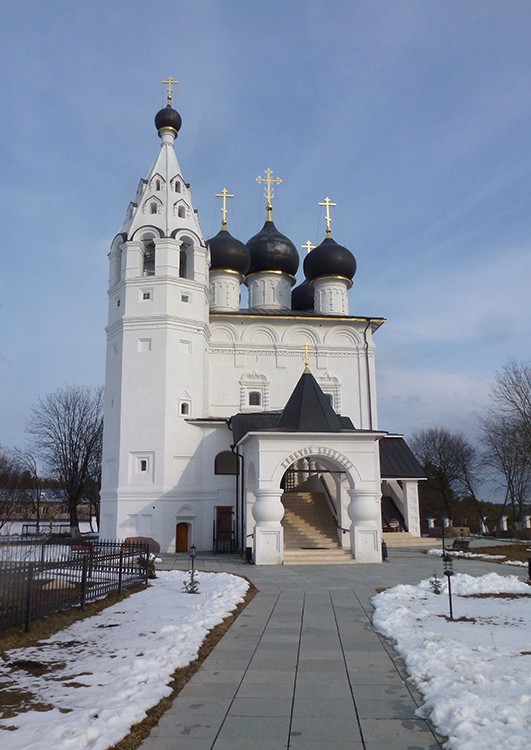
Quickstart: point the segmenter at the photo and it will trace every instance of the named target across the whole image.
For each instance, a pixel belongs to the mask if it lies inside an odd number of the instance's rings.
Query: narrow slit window
[[[157,205],[156,203],[152,203],[150,206],[151,215],[152,214],[157,214]]]
[[[147,459],[140,459],[140,471],[143,472],[147,472],[148,468],[148,463]]]

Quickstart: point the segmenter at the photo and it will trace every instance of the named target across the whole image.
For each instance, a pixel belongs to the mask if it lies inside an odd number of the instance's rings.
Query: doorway
[[[181,522],[176,525],[176,547],[175,549],[176,553],[183,552],[188,552],[189,548],[189,531],[190,527],[188,523]]]

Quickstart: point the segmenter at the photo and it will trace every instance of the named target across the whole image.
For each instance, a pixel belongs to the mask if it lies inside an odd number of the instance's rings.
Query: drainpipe
[[[244,501],[244,456],[238,452],[235,445],[231,443],[230,447],[232,452],[238,459],[237,463],[238,467],[236,477],[236,516],[235,520],[236,528],[236,544],[239,545],[241,554],[245,554],[246,539],[245,534]],[[232,427],[230,417],[227,421],[228,428],[232,431]]]
[[[371,320],[369,319],[366,326],[364,330],[365,350],[366,373],[367,377],[368,395],[369,417],[369,427],[372,431],[373,427],[372,406],[371,380],[370,377],[369,354],[369,344],[367,334],[367,332],[371,324]]]

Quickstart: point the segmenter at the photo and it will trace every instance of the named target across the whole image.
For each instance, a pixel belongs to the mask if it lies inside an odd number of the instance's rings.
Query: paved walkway
[[[198,567],[207,570],[223,570],[248,576],[260,591],[228,631],[141,746],[142,750],[323,750],[436,750],[444,740],[436,736],[428,722],[414,717],[421,698],[406,680],[406,676],[391,647],[372,630],[370,600],[377,588],[402,583],[415,583],[441,569],[441,561],[414,550],[391,550],[389,563],[377,565],[296,566],[254,566],[223,556],[198,558]],[[476,575],[501,569],[485,562],[468,561],[456,563],[456,570]],[[188,556],[166,555],[161,567],[187,569]]]

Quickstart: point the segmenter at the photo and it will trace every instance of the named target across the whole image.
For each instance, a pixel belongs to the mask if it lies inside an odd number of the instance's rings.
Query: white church
[[[301,562],[381,562],[383,529],[420,536],[417,483],[424,475],[402,437],[378,429],[373,336],[385,319],[350,314],[348,294],[357,265],[352,253],[332,239],[328,197],[326,201],[327,236],[303,258],[304,282],[295,287],[300,260],[296,246],[274,225],[271,200],[276,179],[268,168],[263,178],[267,217],[263,226],[246,244],[232,237],[226,226],[226,200],[230,195],[224,188],[221,231],[210,240],[203,237],[188,183],[182,173],[174,148],[182,118],[172,106],[170,89],[168,105],[154,117],[161,148],[146,178],[142,179],[121,228],[110,248],[103,464],[100,531],[101,538],[153,537],[166,552],[187,552],[193,543],[197,549],[245,553],[254,564],[273,565]],[[248,308],[241,307],[241,285],[247,286]]]

